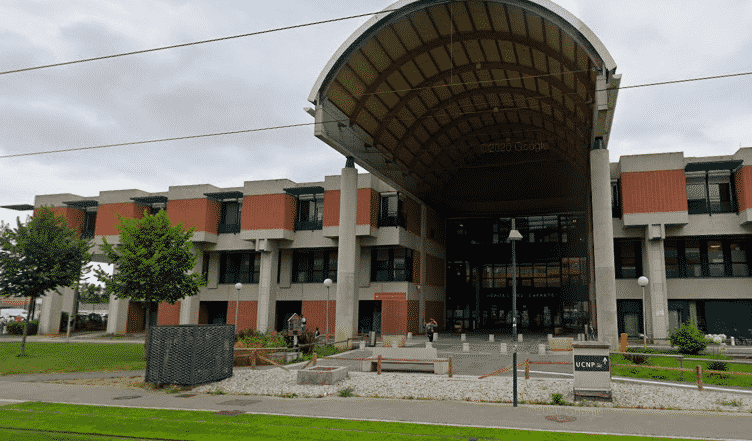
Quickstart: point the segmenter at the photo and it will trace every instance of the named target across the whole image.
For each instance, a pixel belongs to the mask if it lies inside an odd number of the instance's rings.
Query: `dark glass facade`
[[[518,327],[520,331],[555,333],[558,327],[563,332],[583,329],[585,323],[589,323],[589,284],[587,254],[587,223],[585,213],[577,214],[523,217],[515,219],[515,226],[524,238],[516,243]],[[452,330],[511,330],[512,290],[512,261],[511,244],[506,242],[511,226],[511,218],[493,219],[457,219],[448,221],[447,262],[447,327]]]

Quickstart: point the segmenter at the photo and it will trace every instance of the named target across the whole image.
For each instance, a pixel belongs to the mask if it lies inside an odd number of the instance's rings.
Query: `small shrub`
[[[175,385],[171,385],[167,387],[166,386],[165,391],[166,393],[170,393],[170,394],[179,392],[181,389],[179,386]]]
[[[715,402],[722,405],[729,405],[735,407],[739,407],[742,405],[741,400],[724,401],[718,400]]]
[[[676,346],[682,354],[687,354],[696,355],[706,349],[709,342],[708,341],[701,331],[691,324],[685,323],[670,335],[670,342],[672,346]]]
[[[340,397],[352,397],[353,395],[353,388],[351,387],[347,387],[338,391],[338,393]]]
[[[298,397],[297,393],[284,393],[279,395],[279,396],[285,398],[296,398]]]
[[[728,371],[728,363],[723,362],[719,361],[712,361],[707,364],[707,370],[724,371]]]
[[[563,399],[563,394],[555,393],[553,394],[552,395],[552,399],[551,403],[555,405],[564,405],[565,403]]]
[[[226,393],[223,390],[219,389],[216,390],[212,392],[208,392],[211,394],[218,395],[223,395]]]
[[[13,321],[6,324],[7,333],[11,335],[23,335],[24,321],[18,322]],[[30,320],[28,324],[28,328],[27,335],[36,335],[38,332],[38,320]]]

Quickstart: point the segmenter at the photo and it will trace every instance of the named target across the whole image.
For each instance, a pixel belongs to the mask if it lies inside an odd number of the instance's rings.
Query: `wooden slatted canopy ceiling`
[[[612,59],[601,43],[584,24],[548,0],[402,0],[386,9],[395,10],[372,18],[341,46],[317,81],[309,100],[316,105],[316,136],[389,183],[443,211],[481,214],[500,210],[524,212],[533,204],[538,211],[580,209],[587,191],[589,151],[597,135],[607,143],[617,91],[597,92],[620,82]]]

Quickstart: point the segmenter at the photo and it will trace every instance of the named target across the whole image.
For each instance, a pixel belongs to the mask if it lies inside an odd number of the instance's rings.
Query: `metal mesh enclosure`
[[[147,335],[148,351],[145,382],[159,384],[171,384],[191,386],[226,379],[233,375],[235,325],[179,325],[177,326],[151,326]]]

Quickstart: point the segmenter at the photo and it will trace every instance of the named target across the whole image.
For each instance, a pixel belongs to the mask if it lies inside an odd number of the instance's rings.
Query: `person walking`
[[[425,324],[426,330],[426,331],[429,342],[433,342],[433,339],[434,331],[437,326],[437,322],[432,318]]]

